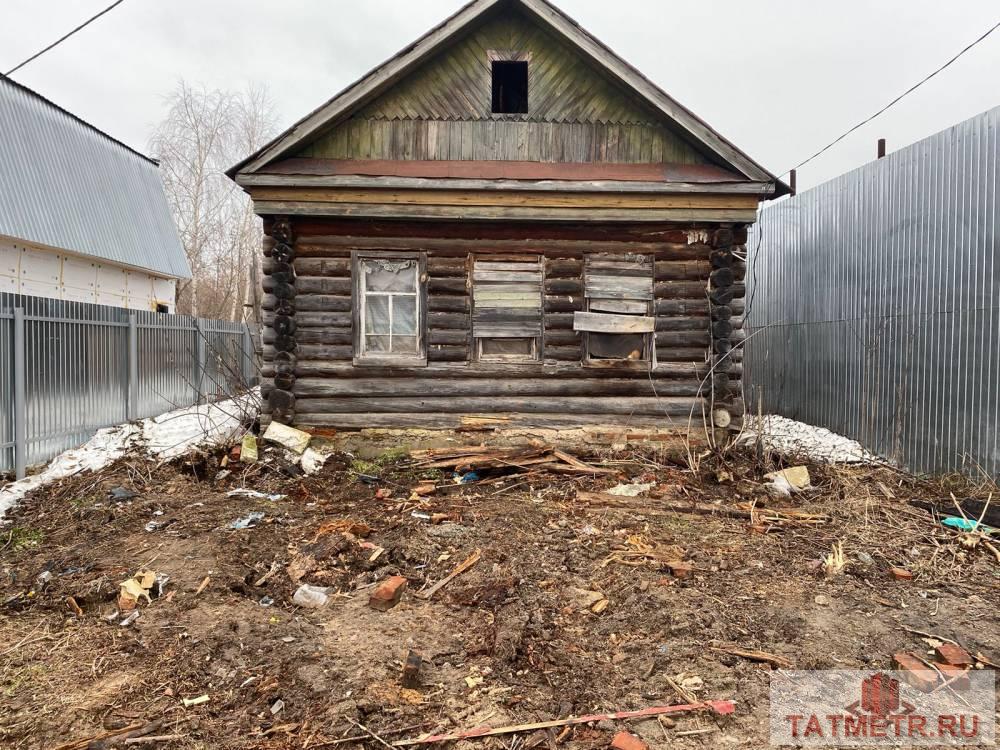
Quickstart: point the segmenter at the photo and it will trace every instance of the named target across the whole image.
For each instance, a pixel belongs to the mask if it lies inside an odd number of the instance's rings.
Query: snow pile
[[[229,444],[240,438],[244,430],[243,425],[255,416],[259,407],[259,398],[254,391],[235,399],[177,410],[142,422],[142,438],[148,453],[155,458],[168,459],[179,457],[197,447],[211,447]]]
[[[138,425],[127,424],[100,430],[84,446],[66,451],[55,458],[44,471],[8,485],[0,491],[0,520],[8,509],[30,492],[46,484],[72,475],[82,471],[97,471],[123,456],[133,444],[140,431]]]
[[[48,483],[85,471],[97,471],[107,466],[133,450],[144,450],[152,457],[162,459],[176,458],[197,447],[210,447],[227,444],[237,439],[244,430],[244,424],[255,416],[259,408],[259,392],[253,391],[235,399],[181,409],[135,423],[128,423],[100,430],[85,445],[59,454],[42,472],[9,484],[0,490],[0,520],[6,511],[30,492]]]
[[[776,415],[766,415],[762,417],[760,428],[756,418],[748,418],[743,440],[750,444],[756,442],[759,436],[764,447],[777,453],[833,463],[880,463],[882,459],[868,451],[858,442],[821,427],[814,426]]]

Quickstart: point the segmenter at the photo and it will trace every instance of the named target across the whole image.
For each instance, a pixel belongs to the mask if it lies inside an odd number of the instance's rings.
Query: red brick
[[[398,604],[408,582],[406,578],[401,576],[392,576],[381,583],[370,596],[369,602],[369,606],[380,611],[386,611],[392,608]]]
[[[680,579],[689,578],[692,576],[694,568],[690,563],[677,561],[665,563],[673,576]]]
[[[611,743],[611,747],[615,750],[649,750],[648,745],[637,736],[625,731],[621,731],[615,735]]]
[[[891,575],[897,580],[904,581],[913,580],[913,573],[903,568],[893,567],[890,571]]]
[[[955,680],[948,686],[957,691],[962,691],[971,688],[971,681],[967,669],[962,667],[949,664],[939,664],[938,668],[944,675],[947,680]]]
[[[958,645],[951,643],[944,643],[934,649],[939,661],[945,664],[960,667],[971,667],[974,663],[973,659],[967,651]]]
[[[893,656],[893,666],[902,673],[903,679],[910,685],[916,689],[926,693],[934,689],[939,681],[939,676],[936,671],[928,667],[915,656],[909,653],[898,653]]]

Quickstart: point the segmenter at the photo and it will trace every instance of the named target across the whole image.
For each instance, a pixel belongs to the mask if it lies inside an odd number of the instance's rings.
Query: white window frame
[[[427,365],[426,330],[427,280],[425,253],[419,252],[353,251],[351,259],[352,287],[352,324],[354,332],[353,363],[357,366],[423,366]],[[366,300],[369,296],[388,297],[413,297],[415,301],[416,348],[413,354],[394,352],[374,352],[367,350],[366,325]],[[363,262],[372,260],[386,262],[400,262],[411,261],[415,262],[416,292],[369,292],[366,287],[366,276],[363,269]],[[389,326],[390,350],[392,337],[392,301],[389,306]]]

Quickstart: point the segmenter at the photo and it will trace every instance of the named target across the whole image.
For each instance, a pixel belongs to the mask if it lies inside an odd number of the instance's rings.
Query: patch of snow
[[[212,447],[228,444],[241,437],[247,416],[256,414],[259,407],[259,397],[254,391],[234,399],[180,409],[142,422],[143,441],[150,456],[162,459],[178,458],[196,447]]]
[[[237,438],[243,430],[244,419],[256,416],[260,401],[258,390],[233,399],[181,409],[135,423],[128,423],[100,430],[83,446],[66,451],[53,459],[47,467],[39,473],[11,483],[0,489],[0,521],[10,508],[32,491],[51,482],[85,471],[98,471],[132,451],[142,449],[155,458],[166,459],[178,457],[196,447],[210,447],[224,444]]]
[[[53,459],[44,471],[9,484],[0,490],[0,520],[8,510],[28,493],[51,482],[85,471],[98,471],[123,456],[133,445],[142,428],[133,423],[99,430],[84,446],[66,451]]]
[[[764,415],[759,426],[756,417],[748,417],[742,441],[751,444],[757,441],[758,435],[765,448],[787,456],[797,456],[830,463],[884,463],[883,459],[868,451],[858,442],[824,428],[800,422],[777,415]]]

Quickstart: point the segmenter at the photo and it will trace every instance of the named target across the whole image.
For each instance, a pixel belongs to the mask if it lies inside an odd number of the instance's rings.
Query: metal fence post
[[[127,368],[128,384],[128,390],[126,416],[127,422],[138,418],[138,335],[137,316],[131,312],[128,319],[128,364]]]
[[[193,322],[195,339],[194,353],[195,365],[194,382],[196,390],[195,397],[195,404],[201,403],[204,395],[205,369],[207,365],[206,358],[205,337],[201,325],[201,320],[195,317]]]
[[[26,476],[27,453],[27,411],[26,388],[26,340],[25,317],[23,308],[14,308],[14,334],[13,338],[14,352],[14,457],[16,479],[22,479]]]
[[[248,325],[244,325],[242,340],[242,351],[243,357],[242,361],[243,377],[245,387],[249,389],[254,385],[253,380],[254,376],[253,359],[253,344],[252,339]]]

